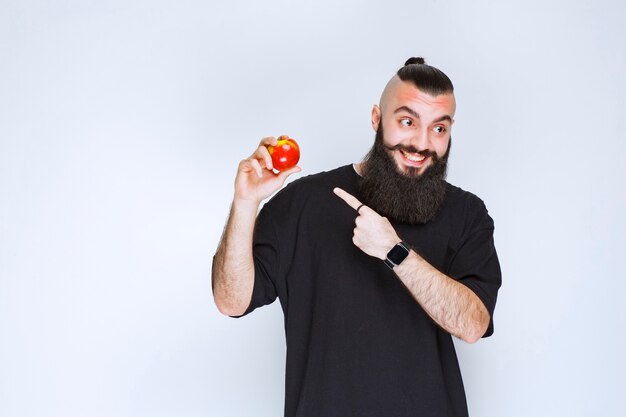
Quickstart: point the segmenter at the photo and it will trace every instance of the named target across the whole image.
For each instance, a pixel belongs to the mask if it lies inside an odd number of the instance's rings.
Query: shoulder
[[[332,191],[333,187],[352,188],[356,180],[357,175],[351,164],[328,171],[324,171],[299,178],[290,183],[274,195],[267,204],[274,205],[288,203],[292,204],[304,201],[313,197],[328,196],[328,190]]]
[[[352,165],[348,165],[342,166],[329,171],[324,171],[306,176],[298,179],[289,184],[283,191],[287,192],[289,188],[307,188],[324,187],[335,184],[340,184],[348,182],[352,182],[357,175]]]
[[[483,200],[473,193],[451,184],[447,182],[446,198],[444,204],[443,210],[456,219],[460,220],[464,223],[466,228],[493,228],[493,221],[489,215],[487,208]]]
[[[446,193],[447,193],[446,198],[447,202],[448,202],[455,207],[470,208],[486,208],[483,200],[473,193],[456,186],[446,182],[447,186]]]

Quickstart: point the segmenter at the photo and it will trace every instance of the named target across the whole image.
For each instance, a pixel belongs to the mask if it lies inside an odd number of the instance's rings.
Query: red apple
[[[299,146],[295,140],[286,135],[278,136],[277,144],[274,146],[268,145],[267,147],[272,159],[273,168],[279,171],[283,171],[292,167],[296,166],[299,160],[300,156]]]

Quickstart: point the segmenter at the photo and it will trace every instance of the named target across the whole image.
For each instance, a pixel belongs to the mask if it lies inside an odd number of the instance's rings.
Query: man
[[[255,152],[239,164],[231,213],[214,260],[213,288],[216,304],[222,313],[238,317],[279,298],[284,313],[287,347],[285,416],[468,416],[464,390],[451,334],[471,344],[493,333],[492,316],[502,278],[493,241],[493,223],[481,199],[444,181],[456,106],[452,83],[443,72],[426,64],[422,58],[411,58],[386,85],[380,100],[372,109],[372,125],[376,133],[375,144],[363,162],[296,180],[275,195],[256,216],[260,202],[282,186],[288,176],[301,170],[297,167],[275,175],[266,145],[275,144],[276,138],[264,138]]]

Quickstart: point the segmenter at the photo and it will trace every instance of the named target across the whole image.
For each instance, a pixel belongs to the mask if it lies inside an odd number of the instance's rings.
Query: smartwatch
[[[387,254],[384,263],[391,269],[398,265],[408,256],[409,252],[409,245],[401,241],[394,246]]]

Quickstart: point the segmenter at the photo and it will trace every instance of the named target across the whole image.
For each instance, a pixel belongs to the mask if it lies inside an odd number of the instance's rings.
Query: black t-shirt
[[[352,241],[356,212],[331,191],[337,186],[358,197],[358,173],[349,165],[331,171],[305,177],[293,182],[278,193],[263,207],[257,219],[254,238],[255,283],[251,303],[246,314],[279,298],[284,314],[287,347],[285,417],[342,417],[467,416],[468,412],[461,375],[451,335],[439,327],[420,307],[393,272],[379,259],[369,256],[356,247]],[[448,184],[446,198],[435,219],[424,225],[392,224],[401,238],[440,271],[464,284],[476,293],[493,316],[501,275],[493,240],[493,223],[482,201],[472,194]],[[492,321],[485,336],[492,335]]]

